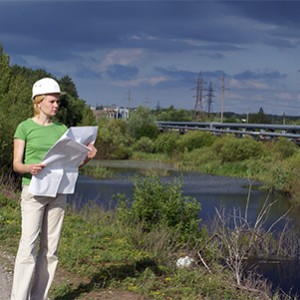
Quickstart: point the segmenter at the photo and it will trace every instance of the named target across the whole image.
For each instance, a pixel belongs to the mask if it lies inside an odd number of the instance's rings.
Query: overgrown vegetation
[[[243,259],[245,251],[260,245],[268,234],[268,241],[272,241],[272,231],[262,233],[260,226],[251,229],[254,233],[247,236],[246,231],[250,231],[245,222],[236,225],[233,231],[228,230],[229,227],[220,216],[221,225],[214,224],[214,231],[212,235],[198,217],[200,206],[192,199],[182,196],[180,180],[165,184],[155,176],[151,175],[136,181],[132,199],[125,199],[119,195],[119,205],[117,209],[106,211],[90,203],[78,212],[69,206],[65,219],[59,251],[60,265],[67,270],[83,277],[82,283],[75,286],[68,282],[61,282],[51,289],[52,299],[74,299],[92,291],[111,289],[133,291],[154,299],[291,299],[279,292],[272,296],[271,287],[266,281],[244,273],[237,283],[233,257]],[[5,250],[15,254],[20,233],[20,209],[18,204],[17,195],[10,193],[1,185],[0,198],[0,243]],[[193,259],[193,264],[189,267],[177,268],[176,263],[177,259],[187,255]],[[223,264],[223,260],[231,262],[230,269]],[[236,229],[240,229],[240,235],[236,238]],[[251,239],[259,233],[260,239]],[[231,253],[231,242],[235,252]],[[130,200],[131,205],[127,206]]]

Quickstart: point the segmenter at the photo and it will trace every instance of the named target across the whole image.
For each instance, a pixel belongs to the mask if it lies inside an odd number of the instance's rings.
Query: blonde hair
[[[39,95],[35,96],[33,100],[34,110],[34,116],[36,116],[40,115],[39,103],[45,99],[45,95]]]

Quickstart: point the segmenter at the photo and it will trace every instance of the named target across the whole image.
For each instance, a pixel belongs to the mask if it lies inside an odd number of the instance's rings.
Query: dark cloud
[[[253,0],[251,1],[226,1],[226,5],[234,10],[234,13],[238,13],[250,19],[254,19],[263,22],[271,23],[276,24],[282,24],[299,25],[300,22],[299,17],[300,1],[265,1]]]
[[[213,71],[205,71],[205,70],[198,72],[194,72],[186,70],[178,70],[177,68],[173,67],[165,68],[159,67],[155,67],[155,70],[160,73],[168,76],[170,80],[174,80],[182,82],[185,82],[190,84],[196,82],[199,76],[203,78],[203,80],[207,80],[218,79],[222,77],[223,71],[219,70]]]
[[[224,51],[238,51],[243,49],[242,45],[245,45],[259,41],[283,47],[292,47],[291,42],[286,39],[286,31],[281,33],[276,30],[265,29],[243,19],[244,17],[269,24],[284,23],[292,26],[300,21],[295,18],[295,10],[300,7],[300,3],[288,2],[281,3],[264,1],[222,1],[187,1],[78,1],[9,1],[0,3],[0,34],[5,42],[5,47],[14,54],[27,54],[31,53],[42,58],[52,59],[67,59],[72,58],[75,52],[91,51],[98,48],[119,47],[140,47],[164,51],[181,51],[194,48]],[[214,44],[206,45],[187,44],[188,39],[205,42]],[[283,12],[287,12],[292,15],[291,20],[282,16]],[[134,35],[140,36],[141,40],[128,38]],[[150,35],[157,39],[147,39]],[[48,56],[44,52],[49,52]]]
[[[178,81],[185,82],[191,84],[191,82],[195,81],[197,77],[198,73],[185,70],[178,70],[177,68],[171,67],[168,68],[158,67],[153,68],[158,72],[160,73],[168,76],[170,81]]]
[[[214,59],[224,59],[225,56],[221,53],[213,52],[214,53],[205,52],[207,53],[202,53],[197,56],[199,56],[206,57]]]
[[[255,72],[247,70],[243,72],[235,75],[233,76],[235,79],[242,80],[253,80],[251,79],[259,80],[263,79],[268,80],[276,80],[285,78],[287,76],[284,74],[282,74],[278,71],[268,71],[264,72],[258,71]]]
[[[96,78],[101,79],[102,77],[102,73],[97,71],[95,71],[90,68],[88,68],[84,66],[79,66],[75,72],[74,71],[74,76],[81,78],[88,79],[92,79]]]

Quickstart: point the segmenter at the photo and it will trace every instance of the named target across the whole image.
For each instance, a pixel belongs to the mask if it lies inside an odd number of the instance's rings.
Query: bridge
[[[157,121],[158,128],[162,131],[174,130],[178,131],[183,134],[187,131],[192,130],[197,130],[210,132],[216,135],[220,135],[226,133],[233,134],[238,137],[244,137],[248,135],[260,140],[265,140],[282,137],[289,139],[300,145],[300,126],[296,125],[261,124],[237,123],[200,122],[189,122]]]

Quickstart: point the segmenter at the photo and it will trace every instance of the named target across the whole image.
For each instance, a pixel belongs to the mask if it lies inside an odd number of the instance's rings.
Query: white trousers
[[[11,300],[44,300],[48,299],[48,293],[54,277],[58,262],[57,253],[61,230],[63,222],[66,205],[66,195],[60,194],[56,198],[48,197],[34,196],[28,192],[28,187],[24,186],[22,191],[21,200],[22,222],[22,232],[16,259],[15,264],[12,293]],[[37,256],[36,254],[37,243],[40,234],[40,242]]]

